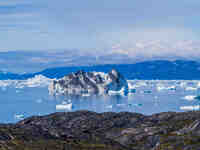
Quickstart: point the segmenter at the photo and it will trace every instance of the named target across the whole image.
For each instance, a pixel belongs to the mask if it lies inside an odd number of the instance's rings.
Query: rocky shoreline
[[[21,121],[15,124],[0,124],[0,150],[200,150],[200,111],[192,112],[184,112],[180,113],[172,112],[168,112],[156,114],[150,116],[146,116],[141,114],[125,112],[117,113],[112,112],[98,113],[87,111],[76,111],[78,112],[56,113],[45,116],[34,116]]]

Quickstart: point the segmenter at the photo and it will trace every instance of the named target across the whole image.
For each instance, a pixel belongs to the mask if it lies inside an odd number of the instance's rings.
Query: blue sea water
[[[16,122],[24,118],[36,115],[44,115],[60,111],[67,111],[88,110],[98,112],[105,112],[109,111],[118,112],[125,111],[141,113],[147,115],[161,112],[174,111],[179,112],[183,111],[196,110],[200,110],[200,100],[194,97],[200,96],[200,70],[199,72],[200,63],[192,61],[149,61],[133,64],[110,65],[67,67],[50,68],[39,72],[26,74],[18,74],[0,71],[0,123],[11,123]],[[60,78],[67,74],[81,70],[87,71],[108,72],[113,68],[117,69],[129,81],[129,85],[131,88],[129,95],[107,95],[97,96],[93,95],[73,96],[52,96],[49,94],[48,87],[53,78]]]
[[[135,80],[129,81],[132,89],[128,95],[107,95],[97,96],[93,95],[73,96],[50,96],[48,89],[48,85],[43,84],[48,81],[42,81],[43,77],[38,83],[42,83],[35,86],[29,86],[36,84],[30,78],[28,82],[24,80],[25,84],[21,88],[18,84],[19,81],[7,81],[1,80],[0,97],[1,97],[0,104],[0,123],[13,123],[18,121],[24,118],[36,115],[44,115],[56,112],[64,111],[69,112],[67,111],[88,110],[98,112],[106,112],[110,111],[115,112],[119,112],[124,111],[141,113],[146,115],[150,115],[155,113],[171,111],[181,112],[184,111],[188,111],[188,109],[180,109],[186,106],[199,106],[199,100],[194,98],[194,96],[198,96],[200,93],[199,85],[200,81],[188,81],[170,80],[166,81],[160,80]],[[67,108],[58,109],[57,105],[58,106],[67,106]],[[199,109],[197,107],[195,110]],[[11,83],[7,85],[7,83]]]

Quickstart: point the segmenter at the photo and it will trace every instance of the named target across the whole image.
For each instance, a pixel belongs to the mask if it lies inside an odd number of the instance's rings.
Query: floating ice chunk
[[[135,94],[130,92],[128,92],[127,96],[130,97],[135,96]]]
[[[127,92],[132,93],[136,93],[136,89],[129,89],[129,91]]]
[[[12,81],[8,80],[0,80],[0,87],[7,87],[11,85],[12,83]]]
[[[185,90],[188,91],[194,91],[198,90],[198,88],[190,87],[186,87]]]
[[[88,93],[84,94],[81,95],[84,97],[88,97],[92,96]]]
[[[24,119],[25,118],[23,114],[15,114],[14,117],[15,119],[20,120]]]
[[[41,75],[38,75],[32,78],[30,78],[26,80],[0,80],[0,87],[4,90],[6,90],[6,88],[11,87],[12,87],[20,89],[27,87],[44,87],[48,86],[51,82],[52,79],[50,79],[46,77]]]
[[[117,104],[118,107],[125,107],[127,105],[125,104]]]
[[[128,104],[128,106],[133,106],[140,107],[144,105],[142,104]]]
[[[2,91],[6,91],[8,89],[5,87],[1,87]]]
[[[196,100],[200,100],[200,96],[196,96],[195,98]]]
[[[64,102],[62,104],[56,105],[56,110],[67,110],[71,111],[72,109],[72,103],[68,103]]]
[[[123,88],[120,89],[122,90],[116,91],[109,90],[108,93],[110,95],[124,95],[125,91],[125,90],[124,86]]]
[[[128,89],[131,90],[136,88],[137,86],[137,84],[132,83],[129,79],[128,84]]]
[[[37,98],[36,103],[42,103],[42,99],[38,99]]]
[[[16,90],[16,93],[20,93],[21,91],[20,90]]]
[[[179,86],[183,88],[187,86],[187,82],[183,81],[179,84],[181,85]]]
[[[157,91],[161,91],[165,89],[166,88],[162,86],[158,86],[157,89]]]
[[[158,96],[154,96],[154,99],[158,99]]]
[[[157,85],[157,91],[167,90],[171,90],[175,91],[176,90],[176,86],[172,86],[166,87],[162,85]]]
[[[93,72],[95,76],[98,75],[100,75],[103,79],[107,78],[108,75],[104,72]]]
[[[139,80],[137,81],[131,80],[127,80],[128,84],[128,88],[131,89],[133,89],[141,87],[146,87],[147,85],[146,81]]]
[[[112,109],[114,107],[111,105],[106,106],[107,109]]]
[[[137,104],[134,106],[139,106],[140,107],[144,105],[142,104]]]
[[[191,101],[195,100],[196,96],[192,95],[188,95],[182,98],[189,101]]]
[[[144,90],[143,93],[147,94],[151,94],[153,92],[150,90]]]
[[[51,79],[47,78],[47,77],[40,75],[38,75],[33,78],[28,79],[21,82],[21,84],[19,84],[19,85],[27,87],[42,87],[49,86],[50,82],[51,84]]]
[[[200,89],[200,82],[198,81],[197,83],[197,87],[199,87]]]
[[[191,111],[200,110],[200,105],[195,105],[193,106],[181,106],[180,109],[183,110]]]
[[[176,90],[176,86],[171,86],[166,88],[168,89],[166,90],[174,90],[175,91]]]

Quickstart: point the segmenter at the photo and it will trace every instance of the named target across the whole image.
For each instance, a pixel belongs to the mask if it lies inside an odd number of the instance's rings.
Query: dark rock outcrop
[[[124,112],[118,113],[109,112],[100,114],[98,113],[86,111],[76,111],[78,112],[56,113],[45,116],[37,116],[28,118],[15,124],[8,125],[4,124],[0,125],[0,150],[19,149],[28,149],[33,150],[35,149],[42,150],[46,149],[51,150],[55,149],[62,150],[83,150],[97,149],[100,150],[153,150],[169,150],[174,149],[191,150],[195,149],[196,150],[200,147],[200,126],[199,120],[200,112],[192,112],[178,113],[170,112],[157,114],[150,116],[145,116],[141,114]]]
[[[56,94],[54,95],[63,94],[73,94],[77,95],[86,94],[105,94],[109,92],[110,91],[118,91],[122,90],[122,92],[123,92],[127,91],[128,87],[127,81],[124,78],[119,72],[113,69],[107,74],[99,72],[89,72],[79,71],[75,73],[72,73],[58,80],[54,80],[52,84],[49,86],[49,90],[51,94]]]

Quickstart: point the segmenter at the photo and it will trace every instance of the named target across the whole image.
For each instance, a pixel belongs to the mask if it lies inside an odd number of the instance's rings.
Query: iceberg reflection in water
[[[78,96],[79,95],[53,96],[49,95],[48,88],[48,83],[51,82],[47,79],[39,76],[40,81],[39,83],[35,78],[33,83],[30,79],[28,82],[22,81],[1,81],[0,96],[1,96],[0,107],[1,105],[0,112],[0,122],[3,123],[11,122],[15,122],[27,117],[35,115],[44,115],[60,111],[67,111],[88,110],[98,112],[106,112],[110,111],[117,112],[125,111],[141,113],[148,115],[155,113],[170,111],[175,111],[179,112],[181,111],[196,110],[200,109],[199,105],[200,85],[200,81],[161,81],[157,80],[149,81],[134,80],[128,81],[129,86],[130,86],[128,95],[125,95],[111,91],[110,95],[101,95],[103,96],[84,94],[86,95]],[[45,82],[41,84],[40,82]]]

